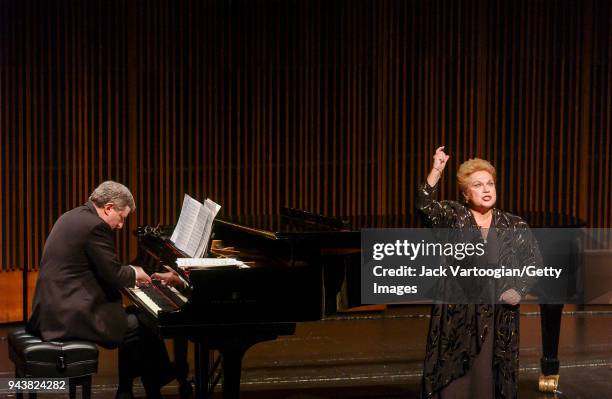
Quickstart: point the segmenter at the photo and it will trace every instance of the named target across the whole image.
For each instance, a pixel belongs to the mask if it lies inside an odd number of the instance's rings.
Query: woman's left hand
[[[516,305],[520,302],[521,298],[521,295],[514,289],[510,289],[501,294],[500,299],[502,301],[507,303],[511,305]]]

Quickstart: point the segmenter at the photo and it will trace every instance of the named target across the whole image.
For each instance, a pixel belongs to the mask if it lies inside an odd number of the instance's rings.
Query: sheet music
[[[205,257],[207,254],[206,252],[212,231],[212,226],[214,219],[219,211],[221,206],[209,199],[207,199],[204,204],[204,206],[206,217],[204,230],[204,234],[197,251],[195,256],[199,258]]]
[[[184,200],[179,219],[171,237],[171,240],[177,248],[181,250],[191,257],[200,256],[206,249],[211,233],[213,220],[221,207],[208,198],[205,205],[185,194]]]
[[[249,266],[245,264],[241,261],[233,258],[177,258],[176,261],[178,267],[187,270],[211,269],[228,268],[248,268]]]
[[[210,266],[226,266],[237,265],[241,262],[234,258],[177,258],[176,261],[177,266],[203,266],[201,267]]]
[[[198,202],[200,206],[197,215],[195,216],[194,227],[185,252],[192,257],[197,256],[198,250],[205,234],[205,230],[207,225],[208,213],[206,209],[202,204]]]
[[[172,235],[171,240],[175,245],[178,248],[191,256],[195,253],[195,249],[190,250],[189,245],[197,220],[199,211],[202,204],[185,193],[183,204],[179,218]]]

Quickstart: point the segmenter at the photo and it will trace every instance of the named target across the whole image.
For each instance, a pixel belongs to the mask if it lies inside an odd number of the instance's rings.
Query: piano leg
[[[212,327],[199,336],[189,338],[195,344],[195,364],[196,398],[211,398],[220,376],[219,370],[222,366],[223,388],[223,398],[228,399],[238,399],[240,395],[240,386],[242,359],[247,350],[257,343],[274,340],[280,335],[289,335],[295,333],[296,323],[263,323],[259,325],[237,327],[222,327],[216,329]],[[212,349],[216,349],[221,355],[213,360],[210,355]]]
[[[229,348],[221,350],[223,373],[223,379],[222,386],[224,399],[239,399],[240,395],[240,386],[242,359],[246,351],[251,345]],[[209,398],[213,395],[216,382],[211,372],[216,365],[210,365],[210,349],[205,345],[196,342],[195,345],[196,352],[195,357],[195,381],[196,389],[195,398]]]
[[[236,348],[228,348],[222,351],[223,363],[223,399],[239,399],[240,395],[240,385],[241,373],[242,359],[248,347],[240,347]]]
[[[187,338],[183,337],[174,338],[174,358],[176,374],[176,378],[179,384],[179,393],[181,398],[190,398],[193,392],[191,384],[187,379],[189,371],[189,364],[187,360],[188,342]]]
[[[551,393],[556,391],[558,387],[559,375],[558,344],[559,343],[561,319],[563,306],[562,304],[540,304],[541,316],[542,354],[541,363],[541,374],[539,378],[539,391]]]
[[[194,344],[195,354],[194,352],[195,381],[195,398],[200,399],[208,396],[208,386],[209,364],[209,351],[207,347],[196,341],[195,340]]]

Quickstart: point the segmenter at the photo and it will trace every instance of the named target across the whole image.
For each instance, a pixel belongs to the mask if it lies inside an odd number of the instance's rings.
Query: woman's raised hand
[[[435,153],[433,157],[433,169],[435,169],[441,173],[443,171],[450,156],[445,153],[444,150],[445,146],[442,146],[437,148]]]
[[[437,148],[435,153],[433,157],[433,164],[432,169],[427,178],[427,183],[432,187],[436,185],[440,178],[448,160],[451,157],[444,152],[444,146],[442,146]]]

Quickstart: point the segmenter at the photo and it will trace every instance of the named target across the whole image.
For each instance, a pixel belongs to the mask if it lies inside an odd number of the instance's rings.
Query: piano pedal
[[[558,384],[559,380],[559,374],[550,375],[546,375],[540,374],[539,379],[539,391],[545,393],[557,393]]]
[[[193,389],[193,385],[194,381],[192,380],[179,380],[179,387],[178,389],[179,393],[179,397],[182,399],[191,399],[193,396],[194,391]]]

